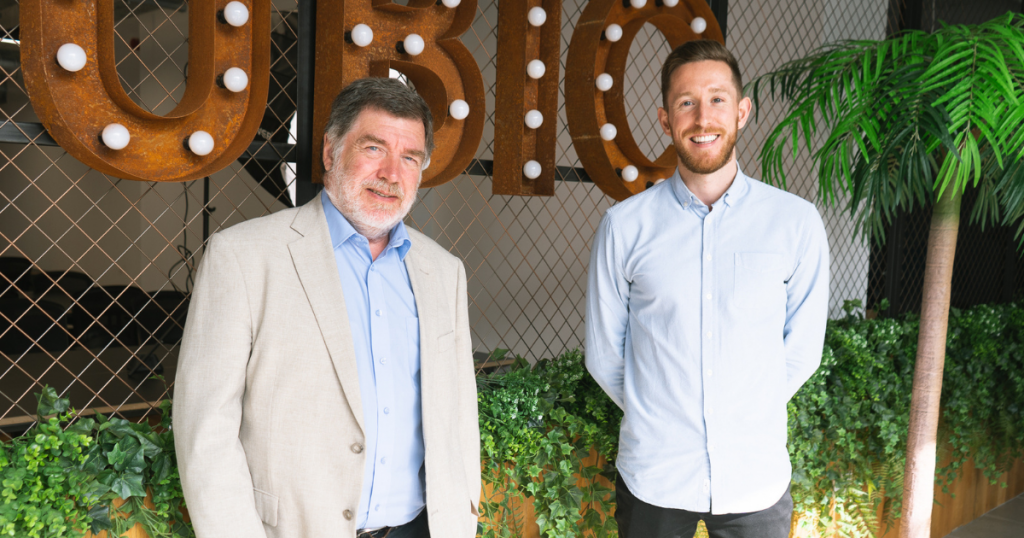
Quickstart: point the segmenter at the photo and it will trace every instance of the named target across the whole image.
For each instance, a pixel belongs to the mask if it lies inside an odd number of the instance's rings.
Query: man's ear
[[[658,116],[658,120],[665,134],[671,137],[672,136],[671,127],[669,120],[668,112],[663,108],[659,107],[657,112]]]
[[[739,108],[738,115],[738,129],[742,129],[748,121],[752,107],[752,101],[747,97],[745,97],[740,100],[738,107]]]
[[[323,142],[323,147],[322,160],[325,172],[329,171],[333,168],[334,150],[334,144],[326,133]]]

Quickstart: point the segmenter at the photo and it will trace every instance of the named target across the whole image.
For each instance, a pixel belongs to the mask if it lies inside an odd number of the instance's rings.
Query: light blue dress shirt
[[[372,260],[367,239],[356,231],[323,191],[321,195],[342,287],[355,350],[366,436],[365,443],[366,463],[362,491],[356,520],[358,529],[401,525],[414,519],[425,506],[424,449],[420,389],[419,325],[415,300],[404,259],[412,245],[403,223],[399,222],[391,232],[389,243],[376,260]]]
[[[713,514],[754,512],[770,507],[782,497],[792,477],[787,448],[787,402],[820,364],[827,317],[829,266],[826,232],[814,204],[738,173],[728,191],[709,209],[686,188],[677,171],[673,177],[608,209],[594,238],[588,278],[586,364],[595,379],[624,411],[616,466],[627,487],[638,499],[657,506]]]

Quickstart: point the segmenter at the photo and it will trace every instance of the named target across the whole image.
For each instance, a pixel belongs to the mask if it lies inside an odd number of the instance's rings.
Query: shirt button
[[[352,512],[351,511],[347,509],[343,511],[343,517],[347,520],[351,520],[353,516]]]
[[[713,444],[709,444],[708,447],[708,451],[709,453],[713,453],[715,449],[714,445]]]
[[[711,300],[712,296],[709,292],[707,295],[706,293],[706,298],[707,300]]]
[[[714,374],[713,373],[712,369],[708,368],[710,369],[706,369],[706,374],[709,378],[710,377]]]
[[[381,465],[386,464],[386,457],[382,457],[381,460]]]
[[[375,315],[379,317],[382,313],[380,309],[376,309],[378,310],[375,310]]]
[[[708,410],[708,415],[713,415],[713,408],[709,407]]]
[[[711,259],[711,254],[706,254],[705,258],[710,261]]]
[[[713,338],[712,337],[712,333],[710,331],[706,333],[706,337],[709,339]]]
[[[387,358],[381,358],[380,361],[381,364],[387,364]]]
[[[704,489],[705,491],[709,491],[710,489],[710,482],[709,480],[705,480],[704,485]]]
[[[363,452],[364,448],[360,443],[355,443],[353,444],[350,447],[353,453],[359,454]]]
[[[384,414],[389,414],[389,408],[387,407],[386,406],[383,410]]]
[[[380,505],[378,504],[379,505],[375,505],[374,509],[375,511],[379,511]]]

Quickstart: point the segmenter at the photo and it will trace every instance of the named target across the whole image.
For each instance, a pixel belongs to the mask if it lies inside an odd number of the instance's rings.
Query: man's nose
[[[378,170],[378,177],[390,182],[397,182],[399,179],[401,158],[397,155],[390,154],[381,160]]]

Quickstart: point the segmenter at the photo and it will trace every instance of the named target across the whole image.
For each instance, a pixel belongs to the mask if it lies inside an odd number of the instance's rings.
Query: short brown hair
[[[743,91],[742,78],[737,61],[731,52],[717,41],[703,39],[685,42],[670,53],[666,59],[662,69],[661,81],[663,101],[663,108],[668,108],[667,98],[671,83],[671,78],[674,71],[685,64],[703,61],[720,61],[725,63],[730,67],[735,85],[739,96],[742,97]]]

